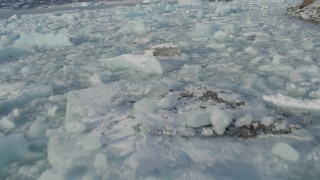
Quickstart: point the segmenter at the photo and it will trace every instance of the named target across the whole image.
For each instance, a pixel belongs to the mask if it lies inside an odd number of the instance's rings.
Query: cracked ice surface
[[[0,153],[7,155],[0,157],[0,179],[232,179],[316,179],[320,178],[319,117],[319,105],[320,65],[320,35],[315,26],[284,16],[285,7],[295,3],[295,1],[274,0],[268,1],[241,1],[209,3],[198,1],[182,1],[169,3],[153,1],[132,6],[114,6],[106,9],[61,11],[42,14],[28,14],[0,20]],[[299,127],[289,134],[262,134],[250,139],[223,136],[228,126],[234,123],[236,127],[250,126],[254,121],[281,131],[291,123]],[[153,131],[162,129],[160,136],[154,136]],[[217,132],[222,136],[211,138]]]

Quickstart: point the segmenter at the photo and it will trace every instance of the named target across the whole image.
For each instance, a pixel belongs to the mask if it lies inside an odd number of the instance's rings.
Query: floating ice
[[[196,134],[195,130],[192,128],[185,127],[181,127],[176,130],[182,135],[180,136],[187,137],[194,137]]]
[[[178,4],[181,5],[200,5],[201,4],[201,0],[178,0]]]
[[[219,26],[210,24],[208,23],[196,23],[194,31],[193,31],[188,34],[193,37],[206,37],[211,35],[221,29]]]
[[[175,56],[179,56],[181,55],[181,51],[177,45],[170,43],[163,43],[165,44],[160,44],[149,47],[148,50],[145,50],[145,54],[147,55],[154,56],[171,56],[171,57]]]
[[[23,134],[11,134],[11,135],[0,137],[0,155],[1,153],[0,160],[0,166],[2,170],[6,164],[7,166],[7,164],[24,158],[28,156],[29,153],[28,146],[29,145],[27,141],[24,137]],[[1,169],[0,171],[1,173]]]
[[[232,115],[218,108],[214,108],[212,112],[211,113],[211,123],[214,129],[218,135],[222,135],[225,131],[225,128],[230,125],[230,124],[232,121]]]
[[[269,116],[266,116],[262,118],[260,122],[261,122],[261,124],[265,125],[267,128],[269,126],[274,122],[273,117]]]
[[[66,117],[66,122],[71,121],[78,120],[95,117],[96,118],[108,112],[118,104],[116,102],[112,102],[112,98],[117,95],[121,88],[120,83],[110,83],[112,84],[103,85],[90,88],[77,91],[73,91],[68,93],[68,97]]]
[[[3,60],[14,58],[18,58],[25,55],[29,55],[29,54],[33,53],[33,51],[29,49],[21,47],[22,48],[18,47],[1,47],[0,45],[0,63]]]
[[[306,109],[310,110],[319,111],[320,109],[320,100],[318,99],[312,100],[308,100],[296,99],[285,95],[279,94],[275,95],[269,95],[271,96],[264,95],[263,98],[264,100],[277,106],[288,108],[297,109]]]
[[[6,110],[8,110],[8,107],[13,107],[23,105],[35,99],[46,97],[52,95],[52,88],[49,86],[39,84],[38,86],[37,84],[33,85],[27,86],[23,83],[14,83],[12,84],[0,84],[0,112]]]
[[[96,154],[94,162],[94,167],[99,168],[105,169],[107,166],[107,156],[105,154],[99,153],[97,154]]]
[[[241,6],[238,5],[240,4],[236,5],[229,5],[219,4],[215,13],[216,15],[221,16],[226,16],[232,14],[241,12],[242,10]]]
[[[102,145],[100,139],[100,135],[94,132],[91,133],[87,135],[82,138],[80,143],[82,146],[82,148],[86,151],[90,151],[88,152],[99,149],[101,146]]]
[[[238,118],[235,124],[236,127],[240,127],[249,125],[253,119],[252,115],[250,114],[248,114],[243,116],[239,118]]]
[[[15,14],[9,18],[10,21],[18,19],[17,14]]]
[[[133,112],[134,114],[149,113],[158,113],[160,108],[159,106],[159,102],[157,100],[148,98],[145,98],[135,103],[133,107]]]
[[[35,138],[44,137],[46,129],[47,129],[47,125],[43,122],[36,122],[32,124],[29,128],[29,130],[27,134],[29,138]]]
[[[272,152],[277,155],[281,157],[283,159],[291,161],[297,161],[299,158],[299,153],[293,148],[288,144],[286,143],[280,142],[276,144],[272,147]]]
[[[51,180],[62,179],[64,178],[51,170],[45,170],[41,175],[39,178],[39,180]]]
[[[145,22],[141,21],[129,21],[127,24],[122,27],[121,27],[120,31],[126,33],[130,33],[134,32],[140,34],[146,33],[150,28]]]
[[[209,125],[211,124],[210,118],[209,114],[201,113],[189,113],[191,114],[187,114],[186,121],[186,126],[189,127],[195,128]]]
[[[27,14],[13,20],[0,20],[0,48],[15,48],[12,52],[1,51],[4,61],[0,62],[0,84],[6,84],[7,90],[0,85],[0,122],[1,126],[0,141],[11,133],[22,132],[30,143],[24,147],[44,153],[39,159],[19,158],[17,163],[10,164],[13,160],[0,167],[5,173],[0,172],[0,179],[37,179],[42,172],[40,180],[73,179],[218,179],[285,179],[300,178],[301,174],[307,179],[319,177],[318,155],[313,159],[300,158],[301,162],[288,164],[278,158],[270,158],[270,149],[276,139],[303,147],[302,152],[311,152],[312,148],[317,147],[318,134],[305,129],[297,130],[297,134],[256,136],[260,134],[285,133],[289,128],[285,121],[291,117],[299,123],[300,116],[293,115],[287,117],[281,112],[266,108],[261,96],[280,93],[296,98],[309,96],[315,100],[319,98],[319,32],[312,28],[306,27],[284,17],[281,11],[291,0],[212,2],[186,0],[178,3],[155,0],[150,0],[151,4],[109,7],[105,9],[75,10],[43,14]],[[32,89],[29,84],[46,84],[55,95],[35,100],[27,99],[22,107],[18,100],[21,94]],[[66,28],[65,41],[57,45],[58,39],[51,39],[61,28]],[[21,150],[9,143],[21,145],[20,141],[11,141],[0,147],[12,152]],[[246,114],[252,114],[258,122],[252,121],[249,127],[236,128],[230,122],[233,116],[238,126],[247,125],[250,119]],[[318,124],[316,115],[312,113],[303,118],[312,120],[311,126]],[[233,137],[255,137],[249,140],[232,140]],[[19,54],[20,50],[30,46],[33,51]],[[139,54],[150,46],[151,53]],[[273,122],[273,118],[284,119],[282,123]],[[141,103],[141,98],[147,98],[149,103]],[[215,113],[210,107],[220,107]],[[11,84],[15,82],[27,82],[20,85]],[[112,73],[106,73],[105,64]],[[42,11],[34,8],[30,13]],[[17,113],[11,113],[14,108],[18,109]],[[262,161],[255,161],[259,155]],[[114,62],[104,62],[113,58]],[[164,41],[173,43],[163,45]],[[230,129],[224,131],[229,123]],[[165,64],[171,65],[172,71]],[[236,94],[237,98],[229,98]],[[243,177],[243,172],[249,172]],[[319,103],[312,106],[319,107]]]
[[[158,60],[157,60],[154,56],[144,55],[125,54],[114,58],[106,59],[101,60],[102,63],[107,66],[125,68],[131,69],[148,73],[162,74],[165,70]]]
[[[48,109],[48,116],[54,117],[56,114],[56,112],[58,108],[57,106],[54,106]]]
[[[79,133],[84,131],[86,127],[85,127],[83,123],[79,122],[69,122],[65,124],[65,127],[68,132],[73,133]]]
[[[14,42],[14,45],[18,47],[21,46],[32,46],[34,45],[42,47],[58,48],[59,47],[71,46],[72,45],[69,39],[69,37],[68,33],[64,32],[54,33],[49,33],[45,34],[37,33],[33,32],[35,33],[22,33],[20,34],[20,38]]]
[[[8,117],[3,117],[0,121],[0,129],[5,129],[7,130],[14,129],[16,126],[13,120],[14,119],[12,119]]]
[[[207,46],[213,49],[223,49],[227,47],[223,44],[214,42],[210,42]]]
[[[289,74],[293,72],[294,70],[295,69],[291,66],[286,64],[279,64],[275,65],[272,64],[268,65],[263,65],[258,67],[259,70],[266,72],[275,74],[280,76],[284,76],[287,77],[288,75]]]
[[[151,81],[151,82],[146,85],[145,85],[143,93],[147,95],[149,97],[155,97],[160,96],[169,91],[170,87],[165,82],[159,81]]]
[[[91,76],[90,75],[90,79],[91,83],[93,86],[102,84],[100,79],[99,74],[95,73]]]
[[[80,7],[86,7],[90,5],[90,3],[88,2],[82,2],[80,5]]]
[[[222,31],[220,30],[216,32],[215,33],[213,37],[214,39],[218,40],[223,41],[227,39],[229,34],[228,33],[227,31]]]
[[[174,108],[177,102],[178,98],[178,96],[171,95],[173,96],[167,96],[160,99],[160,106],[163,108],[170,109]]]
[[[204,136],[210,136],[214,135],[214,133],[212,129],[210,128],[202,128],[201,135]]]
[[[255,55],[259,53],[257,49],[251,46],[252,47],[247,47],[244,51],[249,54],[251,55]]]
[[[188,74],[193,73],[191,74],[196,73],[197,73],[201,71],[202,69],[201,65],[184,65],[180,71],[179,73],[182,74]]]
[[[320,89],[318,89],[318,90],[310,92],[309,95],[309,97],[316,98],[320,99]]]

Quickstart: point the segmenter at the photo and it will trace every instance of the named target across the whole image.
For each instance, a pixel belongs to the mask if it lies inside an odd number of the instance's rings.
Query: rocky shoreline
[[[320,23],[320,2],[319,0],[313,1],[315,0],[311,1],[310,0],[308,1],[304,1],[303,3],[293,7],[287,8],[287,14],[294,17],[300,18],[300,19],[316,23]]]

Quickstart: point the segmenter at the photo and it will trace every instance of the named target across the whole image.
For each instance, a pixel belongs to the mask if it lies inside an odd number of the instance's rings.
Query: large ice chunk
[[[80,142],[80,145],[81,143],[83,149],[86,151],[91,151],[99,149],[101,147],[101,143],[99,135],[97,133],[93,132],[94,133],[91,133],[83,137],[82,138]]]
[[[112,101],[112,98],[118,94],[121,89],[121,85],[118,83],[110,83],[110,84],[98,86],[77,91],[73,91],[68,93],[68,97],[66,117],[66,121],[78,120],[83,118],[87,118],[98,117],[109,112],[112,108],[116,107],[117,104]]]
[[[201,4],[201,0],[178,0],[178,4],[181,5],[200,5]]]
[[[29,128],[28,134],[27,134],[29,138],[35,138],[44,137],[47,127],[45,123],[43,122],[36,122],[32,124]]]
[[[149,98],[145,98],[135,103],[133,107],[133,112],[134,114],[147,113],[158,113],[160,108],[158,101],[154,99]]]
[[[35,99],[51,96],[53,92],[51,87],[46,85],[37,84],[28,86],[25,85],[25,83],[14,83],[12,84],[0,84],[0,112],[8,110],[10,108],[17,106],[23,105]]]
[[[15,47],[3,47],[1,48],[0,46],[0,61],[12,58],[19,58],[19,57],[33,53],[33,51],[29,49],[25,48]]]
[[[63,179],[63,177],[59,175],[52,171],[53,170],[47,169],[49,170],[44,171],[39,178],[39,180],[52,180]]]
[[[284,64],[279,64],[273,65],[275,64],[272,64],[268,65],[263,65],[258,67],[259,70],[262,71],[275,74],[280,76],[284,76],[287,77],[288,75],[289,74],[294,71],[294,68],[292,66]]]
[[[179,96],[175,96],[171,95],[173,96],[167,96],[160,99],[160,106],[163,108],[167,109],[171,109],[175,107],[177,103],[178,97]]]
[[[209,114],[203,113],[191,113],[187,115],[186,120],[186,126],[189,127],[195,128],[209,125],[211,124],[210,118]]]
[[[271,124],[275,121],[274,120],[272,116],[266,116],[262,118],[260,122],[261,122],[261,124],[265,125],[267,127],[271,125],[273,125]]]
[[[213,24],[205,23],[196,23],[196,25],[194,31],[190,32],[189,35],[193,37],[205,37],[209,36],[215,32],[221,29],[220,28],[220,27],[212,25]]]
[[[250,124],[253,119],[252,115],[250,114],[245,115],[243,116],[238,119],[237,120],[235,124],[236,127],[246,126],[250,125]]]
[[[232,14],[241,12],[242,10],[241,6],[237,5],[221,4],[220,3],[217,9],[216,8],[215,14],[219,16],[226,16]]]
[[[149,47],[146,51],[145,49],[145,53],[146,55],[155,56],[163,56],[161,57],[167,56],[171,56],[171,57],[175,56],[179,56],[181,55],[181,51],[177,45],[170,43],[162,43],[164,44],[159,44]]]
[[[299,153],[293,148],[288,144],[287,143],[279,142],[273,146],[272,151],[273,153],[279,156],[283,159],[291,161],[297,161],[299,158]]]
[[[320,99],[312,100],[308,100],[296,99],[285,95],[279,94],[275,95],[273,95],[267,96],[269,95],[264,95],[263,98],[264,100],[277,106],[288,108],[299,109],[306,109],[310,110],[319,111],[320,109]]]
[[[145,22],[141,21],[129,21],[126,25],[121,28],[120,31],[124,33],[130,33],[134,32],[140,34],[146,33],[150,28],[149,28]]]
[[[14,122],[11,118],[7,117],[3,117],[0,121],[0,129],[11,130],[9,129],[14,129],[16,126]]]
[[[2,169],[6,164],[19,160],[26,157],[29,153],[28,146],[29,145],[27,141],[24,137],[23,134],[11,134],[11,135],[0,137],[0,155],[1,153],[0,160],[0,169]]]
[[[162,74],[164,71],[164,69],[160,63],[154,56],[144,55],[125,54],[120,56],[112,58],[106,59],[101,60],[102,63],[108,66],[115,67],[126,68],[153,74]]]
[[[17,46],[33,46],[31,45],[50,47],[54,48],[59,47],[70,46],[72,45],[69,39],[69,37],[67,33],[65,32],[54,33],[50,33],[44,34],[38,33],[32,32],[34,33],[22,33],[20,34],[20,38],[14,42],[14,45]]]
[[[223,135],[226,127],[229,126],[232,121],[232,115],[223,110],[218,108],[214,108],[212,112],[211,113],[211,123],[214,129],[218,135]]]

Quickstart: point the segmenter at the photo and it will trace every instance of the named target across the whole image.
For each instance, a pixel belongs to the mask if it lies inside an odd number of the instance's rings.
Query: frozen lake
[[[112,179],[270,179],[320,179],[320,120],[320,32],[318,26],[287,17],[284,13],[287,7],[296,4],[295,0],[274,0],[240,1],[212,3],[197,1],[180,0],[176,2],[149,2],[145,4],[108,5],[102,7],[71,8],[24,10],[12,12],[0,10],[0,179],[35,179],[46,180],[67,179],[97,180]]]

